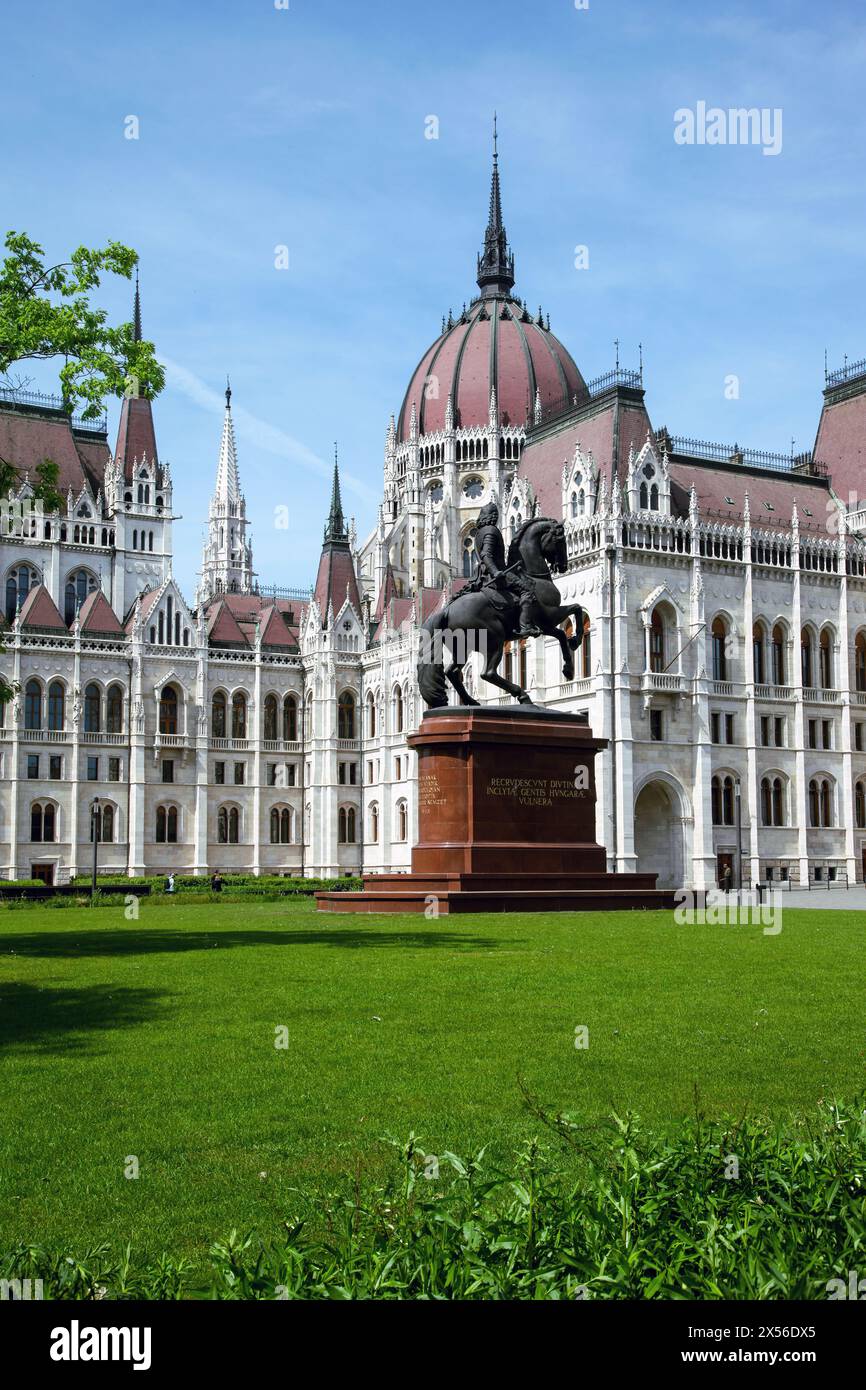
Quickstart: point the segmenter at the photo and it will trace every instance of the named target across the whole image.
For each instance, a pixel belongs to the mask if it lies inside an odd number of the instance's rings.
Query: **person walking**
[[[211,880],[211,891],[215,893],[219,893],[222,891],[223,883],[223,879],[218,869],[214,873]]]

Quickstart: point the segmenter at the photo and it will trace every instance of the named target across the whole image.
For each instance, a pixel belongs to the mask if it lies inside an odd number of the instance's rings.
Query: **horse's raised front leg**
[[[542,629],[543,636],[553,636],[559,643],[563,660],[562,674],[568,681],[574,677],[574,650],[572,644],[574,639],[568,637],[562,628],[557,625],[545,625]]]

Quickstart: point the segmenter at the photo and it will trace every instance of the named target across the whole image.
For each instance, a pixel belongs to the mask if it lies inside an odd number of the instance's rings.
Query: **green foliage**
[[[152,342],[135,342],[132,322],[110,327],[106,310],[91,305],[89,294],[107,273],[130,279],[138,258],[136,252],[113,240],[100,250],[78,247],[66,263],[46,266],[43,248],[26,234],[9,231],[4,242],[8,255],[0,268],[0,374],[6,374],[15,362],[64,358],[60,373],[62,394],[68,408],[81,407],[84,418],[97,418],[108,395],[120,396],[133,380],[140,394],[155,397],[164,386],[164,371],[157,361]]]
[[[278,1239],[234,1231],[212,1244],[203,1278],[184,1258],[165,1254],[155,1259],[95,1244],[77,1254],[61,1254],[36,1246],[19,1244],[1,1261],[4,1278],[42,1278],[47,1298],[386,1299],[617,1299],[826,1299],[828,1281],[861,1266],[866,1229],[866,1125],[862,1101],[824,1107],[807,1121],[788,1128],[746,1119],[733,1124],[711,1123],[699,1114],[665,1136],[648,1130],[631,1114],[589,1136],[567,1115],[550,1117],[558,1135],[573,1134],[583,1152],[588,1138],[591,1152],[576,1178],[554,1149],[530,1138],[508,1163],[492,1163],[483,1149],[462,1157],[447,1151],[433,1161],[414,1133],[404,1142],[390,1141],[396,1161],[385,1181],[366,1185],[346,1182],[323,1191],[297,1190]],[[739,1176],[728,1177],[732,1152],[738,1156]]]

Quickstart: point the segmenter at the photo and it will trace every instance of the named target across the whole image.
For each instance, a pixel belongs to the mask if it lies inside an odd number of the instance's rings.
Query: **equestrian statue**
[[[484,663],[482,678],[516,697],[521,704],[533,703],[527,691],[497,672],[506,642],[533,636],[555,636],[563,655],[563,675],[570,680],[574,674],[574,652],[583,640],[584,610],[579,604],[564,604],[551,573],[564,573],[568,565],[564,524],[549,518],[534,518],[520,525],[506,552],[496,502],[490,502],[480,512],[475,530],[476,575],[443,609],[435,613],[423,624],[417,673],[421,694],[429,708],[447,705],[446,677],[465,706],[477,705],[463,684],[462,669],[474,649],[481,652]],[[569,637],[558,624],[573,618],[575,633]],[[451,657],[446,668],[444,655]]]

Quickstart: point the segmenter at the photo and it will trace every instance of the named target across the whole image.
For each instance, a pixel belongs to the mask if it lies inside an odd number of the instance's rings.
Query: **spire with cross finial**
[[[502,217],[501,196],[498,162],[498,136],[496,116],[494,112],[493,141],[493,164],[490,193],[488,223],[485,233],[484,248],[477,261],[477,282],[484,296],[489,297],[510,292],[514,284],[514,256],[509,247]]]

